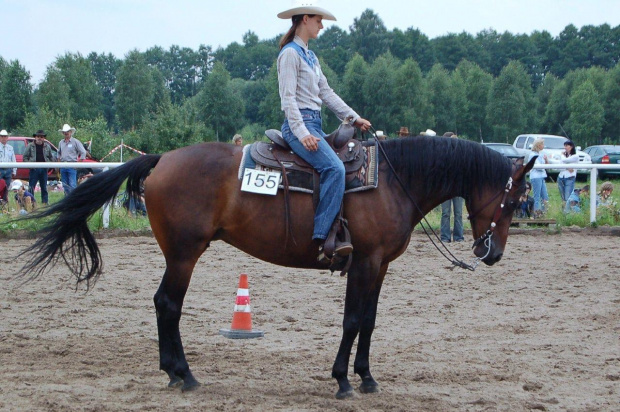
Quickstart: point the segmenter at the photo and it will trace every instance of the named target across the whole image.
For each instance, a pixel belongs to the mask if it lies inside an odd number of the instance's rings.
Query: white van
[[[563,152],[564,152],[564,142],[568,140],[566,137],[554,135],[542,134],[522,134],[517,136],[513,144],[513,147],[528,160],[532,152],[531,150],[533,142],[539,138],[543,138],[545,147],[542,152],[542,153],[547,155],[549,159],[559,163]],[[591,159],[589,155],[581,150],[581,146],[576,146],[576,152],[579,156],[579,163],[591,164]],[[577,174],[586,176],[590,174],[590,169],[577,169]],[[560,171],[559,169],[547,169],[547,173],[557,176]]]

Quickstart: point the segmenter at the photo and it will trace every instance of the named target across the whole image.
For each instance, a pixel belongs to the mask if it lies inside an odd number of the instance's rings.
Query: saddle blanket
[[[378,170],[377,147],[376,142],[363,142],[364,161],[361,167],[353,176],[349,175],[346,176],[345,194],[360,191],[375,189],[378,185]],[[287,170],[287,175],[289,190],[313,194],[313,178],[312,174],[296,170]],[[238,173],[239,180],[243,179],[243,173],[246,168],[268,171],[274,171],[281,172],[281,169],[267,168],[260,165],[255,162],[250,154],[251,143],[243,147],[243,154]],[[278,188],[284,189],[282,181]]]

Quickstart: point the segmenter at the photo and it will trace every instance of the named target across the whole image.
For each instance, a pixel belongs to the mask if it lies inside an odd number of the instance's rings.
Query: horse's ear
[[[521,157],[515,160],[514,163],[516,167],[516,172],[514,177],[512,178],[516,181],[519,180],[525,176],[525,174],[529,172],[533,167],[536,161],[537,156],[533,156],[527,164],[523,168],[524,158],[525,157]]]

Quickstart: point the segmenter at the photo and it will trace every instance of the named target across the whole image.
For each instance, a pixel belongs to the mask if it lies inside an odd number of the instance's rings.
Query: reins
[[[488,250],[483,257],[475,257],[470,265],[469,264],[457,258],[448,248],[433,229],[415,200],[396,172],[387,155],[382,145],[377,139],[380,150],[387,164],[401,187],[414,206],[422,216],[422,220],[420,221],[420,225],[435,248],[454,266],[469,270],[474,271],[481,261],[489,255],[491,248],[491,237],[496,226],[496,222],[499,218],[509,191],[512,186],[512,177],[510,177],[503,191],[504,195],[500,206],[496,209],[490,229],[482,236],[474,241],[473,249],[483,241]],[[481,211],[493,202],[498,197],[503,193],[500,191],[488,201],[475,213],[468,216],[470,222]],[[445,251],[445,252],[437,245],[425,226],[424,222]],[[371,126],[370,129],[376,140],[376,131]]]

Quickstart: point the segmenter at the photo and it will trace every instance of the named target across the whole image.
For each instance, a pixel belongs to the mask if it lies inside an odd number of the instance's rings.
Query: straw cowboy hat
[[[70,131],[75,132],[76,130],[76,129],[72,127],[68,124],[64,124],[62,128],[58,131],[62,133]]]
[[[293,7],[278,14],[277,17],[284,19],[289,19],[296,15],[304,15],[308,14],[315,15],[319,15],[323,17],[323,19],[328,20],[336,21],[335,16],[328,11],[320,7],[315,6],[315,2],[311,1],[300,1],[298,0],[293,2]]]
[[[8,132],[7,131],[3,129],[3,130],[0,131],[0,136],[8,136]]]

